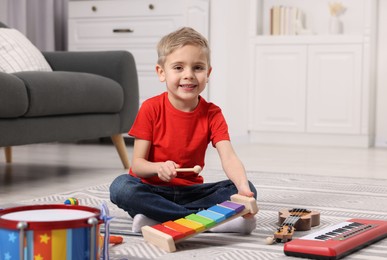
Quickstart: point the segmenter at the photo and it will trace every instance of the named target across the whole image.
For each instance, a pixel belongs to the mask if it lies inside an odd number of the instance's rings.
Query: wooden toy
[[[191,214],[183,218],[174,221],[170,221],[152,226],[146,226],[142,227],[142,233],[145,240],[150,243],[168,252],[172,252],[176,251],[176,244],[198,234],[216,226],[223,224],[238,217],[250,214],[256,214],[258,211],[258,207],[254,198],[242,196],[237,194],[231,195],[231,201],[227,201],[211,207],[206,210],[203,210],[195,214]]]
[[[192,168],[176,168],[176,172],[194,172],[198,174],[201,172],[202,168],[198,165],[197,165]]]
[[[293,235],[295,230],[300,231],[306,231],[311,229],[311,227],[318,226],[320,223],[320,213],[316,211],[312,211],[307,209],[301,208],[295,208],[291,209],[283,209],[279,211],[279,216],[278,218],[280,226],[274,233],[275,234],[271,237],[266,238],[266,244],[281,243],[285,243],[288,241],[292,240]]]

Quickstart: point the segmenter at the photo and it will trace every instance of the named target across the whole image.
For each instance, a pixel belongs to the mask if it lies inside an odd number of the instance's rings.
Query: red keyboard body
[[[339,259],[360,249],[384,238],[387,237],[387,221],[379,220],[355,219],[352,219],[321,230],[303,237],[285,243],[284,248],[285,255],[315,259],[328,260],[332,260]]]

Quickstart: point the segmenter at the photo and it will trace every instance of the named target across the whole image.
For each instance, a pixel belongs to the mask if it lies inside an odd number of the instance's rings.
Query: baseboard
[[[367,148],[374,145],[370,136],[364,135],[344,135],[322,134],[305,134],[272,132],[250,132],[250,143],[266,144],[297,145],[329,146],[336,147],[350,147]]]

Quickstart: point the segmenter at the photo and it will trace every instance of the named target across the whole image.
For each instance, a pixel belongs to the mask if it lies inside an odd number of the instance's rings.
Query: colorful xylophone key
[[[240,216],[243,216],[250,213],[255,215],[258,211],[257,205],[255,199],[236,194],[231,197],[231,201],[227,201],[211,207],[206,210],[201,211],[195,214],[191,214],[183,218],[173,221],[168,221],[151,227],[149,226],[142,227],[142,233],[145,240],[152,244],[169,252],[175,252],[176,248],[175,244],[218,225],[225,223]]]

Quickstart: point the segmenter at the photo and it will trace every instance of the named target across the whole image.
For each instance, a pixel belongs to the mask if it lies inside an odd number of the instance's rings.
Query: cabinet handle
[[[113,29],[113,32],[116,33],[132,33],[135,31],[132,29]]]
[[[92,6],[92,8],[91,8],[93,12],[96,12],[97,11],[97,7],[96,6]]]
[[[155,6],[153,4],[149,4],[148,8],[151,10],[154,10]]]

